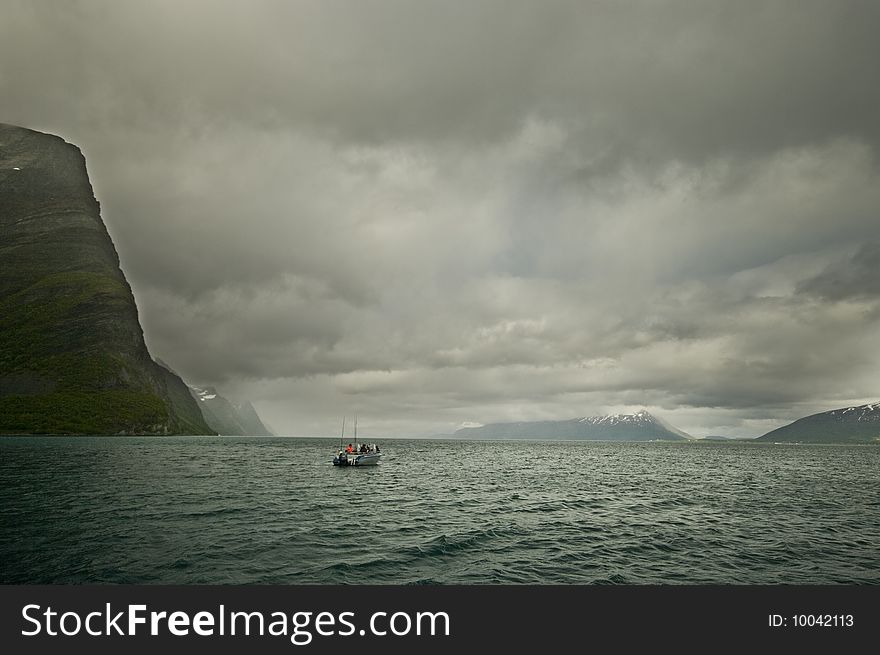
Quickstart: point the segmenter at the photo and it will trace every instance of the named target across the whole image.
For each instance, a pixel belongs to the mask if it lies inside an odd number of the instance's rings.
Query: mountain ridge
[[[220,394],[214,386],[197,387],[184,381],[187,391],[196,402],[207,425],[219,435],[226,436],[274,436],[273,432],[267,427],[249,401],[238,403],[231,402]],[[160,366],[184,380],[167,362],[157,356],[154,361]]]
[[[215,388],[210,386],[202,388],[189,385],[190,392],[197,401],[207,424],[220,435],[231,436],[274,436],[271,431],[267,428],[250,402],[234,403],[219,394]]]
[[[757,438],[758,442],[801,443],[880,443],[880,402],[854,406],[826,411],[800,418],[791,423],[771,431]]]
[[[605,441],[675,441],[690,440],[691,436],[644,410],[631,414],[615,414],[577,417],[572,419],[552,421],[540,421],[505,423],[492,423],[476,427],[459,428],[452,436],[459,438],[494,439],[561,439]]]

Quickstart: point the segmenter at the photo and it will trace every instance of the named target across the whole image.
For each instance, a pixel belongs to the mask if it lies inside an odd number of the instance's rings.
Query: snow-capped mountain
[[[880,402],[837,409],[805,417],[787,425],[774,430],[758,438],[757,441],[820,443],[880,443]]]
[[[553,439],[629,441],[680,440],[691,438],[687,434],[643,410],[633,414],[616,414],[600,416],[588,416],[566,420],[487,424],[479,427],[468,427],[457,430],[454,436],[463,438],[484,439],[506,438],[511,439]]]

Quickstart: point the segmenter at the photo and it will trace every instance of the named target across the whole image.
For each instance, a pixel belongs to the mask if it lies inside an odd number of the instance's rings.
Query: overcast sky
[[[278,434],[336,435],[343,414],[359,413],[359,431],[370,436],[446,433],[467,422],[554,419],[646,408],[692,434],[754,436],[806,414],[880,399],[880,38],[880,3],[867,1],[710,2],[385,1],[0,1],[0,120],[58,134],[82,148],[104,217],[135,295],[149,348],[193,384],[215,386],[230,399],[249,399]]]

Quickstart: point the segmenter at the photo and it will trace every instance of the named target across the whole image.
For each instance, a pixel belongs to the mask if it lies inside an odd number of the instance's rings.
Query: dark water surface
[[[317,439],[205,437],[138,438],[134,437],[55,438],[0,437],[0,583],[302,584],[307,583],[564,583],[679,584],[880,583],[880,448],[869,446],[794,446],[748,443],[666,443],[383,441],[383,464],[374,468],[336,468],[329,464],[337,441]]]

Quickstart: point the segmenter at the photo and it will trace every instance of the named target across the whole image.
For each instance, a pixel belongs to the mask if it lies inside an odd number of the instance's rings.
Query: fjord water
[[[807,446],[742,443],[656,443],[382,440],[383,463],[371,468],[336,468],[329,463],[338,441],[323,439],[215,437],[0,437],[0,583],[332,584],[337,583],[585,584],[785,584],[880,583],[880,448],[869,446]]]

